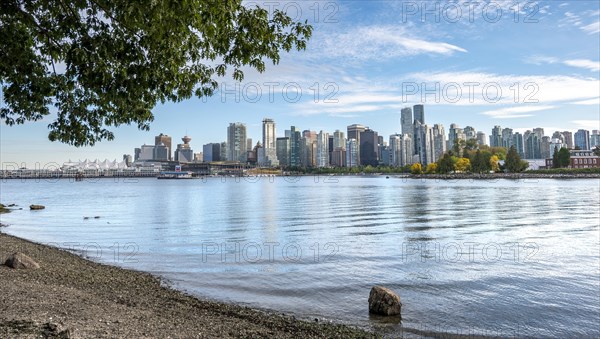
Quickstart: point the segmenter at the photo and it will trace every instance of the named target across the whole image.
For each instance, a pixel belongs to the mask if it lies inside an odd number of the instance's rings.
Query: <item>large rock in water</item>
[[[379,286],[375,286],[371,289],[370,293],[368,303],[369,301],[369,311],[377,314],[389,316],[396,315],[400,315],[401,311],[401,306],[400,297],[395,293],[389,289],[384,287]]]
[[[45,206],[41,205],[37,205],[33,204],[31,206],[30,204],[30,209],[33,210],[40,210],[45,209]]]
[[[6,260],[5,265],[14,269],[36,269],[40,267],[38,263],[33,260],[33,259],[22,253],[18,252],[13,254]]]

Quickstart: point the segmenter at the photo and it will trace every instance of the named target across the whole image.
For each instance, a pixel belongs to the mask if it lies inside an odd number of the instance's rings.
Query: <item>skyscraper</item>
[[[496,125],[492,130],[492,133],[490,137],[490,147],[501,147],[502,145],[502,130],[501,126]]]
[[[583,150],[590,150],[590,139],[589,130],[579,129],[574,135],[574,137],[575,147],[580,149]]]
[[[358,165],[358,147],[356,139],[350,138],[348,138],[346,144],[346,166],[349,167],[357,167]]]
[[[266,166],[278,166],[278,161],[276,153],[276,131],[275,124],[274,120],[267,118],[263,119],[262,132],[263,141],[262,145],[264,150],[264,159],[259,159],[259,163],[260,163]]]
[[[434,162],[441,158],[446,151],[446,146],[445,133],[443,125],[439,124],[435,124],[432,129],[433,137],[433,153],[434,155],[433,160]]]
[[[401,130],[402,134],[406,135],[407,134],[411,134],[411,136],[414,132],[413,125],[413,117],[412,110],[410,107],[406,107],[401,110]]]
[[[172,145],[172,138],[169,136],[162,133],[155,137],[155,146],[162,144],[168,148],[167,155],[167,160],[171,161],[172,159],[172,150],[173,152]]]
[[[432,129],[425,124],[419,123],[419,120],[415,120],[415,147],[416,151],[415,154],[418,155],[420,163],[424,166],[434,162],[434,152],[433,148],[434,142],[433,133]]]
[[[590,149],[592,149],[600,145],[600,134],[598,130],[593,130],[591,135],[590,136]]]
[[[288,137],[280,137],[276,139],[276,149],[279,166],[283,167],[290,166],[290,138]]]
[[[356,141],[357,147],[357,151],[359,155],[357,159],[358,161],[357,165],[360,165],[360,134],[365,131],[368,127],[358,124],[352,124],[354,125],[347,126],[347,138],[349,139],[353,139]]]
[[[192,139],[187,135],[182,138],[183,144],[178,144],[177,147],[175,154],[175,161],[184,162],[193,162],[194,158],[194,154],[189,143]]]
[[[247,152],[248,151],[247,144],[246,125],[238,122],[239,123],[230,123],[230,124],[227,130],[227,149],[228,153],[227,160],[232,161],[246,162]]]
[[[316,164],[316,168],[317,167],[321,168],[329,166],[329,148],[328,146],[329,142],[329,138],[328,133],[326,133],[321,130],[317,136]]]
[[[487,143],[486,134],[484,132],[480,131],[478,132],[477,133],[477,142],[479,146],[486,145],[487,145]]]
[[[374,166],[379,166],[379,156],[378,142],[379,140],[377,132],[367,128],[366,130],[360,133],[360,143],[358,148],[359,150],[359,161],[360,165],[365,166],[369,165]]]
[[[418,121],[422,123],[420,124],[425,124],[424,106],[422,104],[418,104],[413,106],[414,118],[415,121]]]
[[[513,145],[521,158],[525,158],[524,143],[524,137],[518,132],[517,132],[513,134]]]
[[[564,141],[567,146],[568,149],[573,149],[574,147],[573,133],[569,131],[563,131],[562,133],[564,137],[565,140]]]
[[[289,162],[291,167],[301,167],[301,134],[299,130],[297,130],[295,126],[291,126],[290,133],[290,160]]]
[[[510,128],[504,128],[502,131],[502,147],[509,148],[513,145],[513,130]]]

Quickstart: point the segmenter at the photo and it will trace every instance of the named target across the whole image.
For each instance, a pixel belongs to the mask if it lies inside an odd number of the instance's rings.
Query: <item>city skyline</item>
[[[539,126],[550,132],[556,130],[600,129],[600,49],[597,43],[600,32],[600,9],[597,1],[557,2],[520,2],[518,8],[494,1],[501,16],[497,21],[484,1],[470,15],[464,1],[457,2],[463,9],[462,16],[454,19],[445,5],[431,12],[418,3],[416,8],[406,7],[413,2],[365,1],[339,2],[318,2],[318,16],[313,3],[291,2],[290,11],[301,5],[301,19],[306,19],[315,29],[306,51],[283,55],[279,65],[268,65],[265,73],[247,72],[244,82],[238,84],[229,77],[219,79],[220,90],[214,97],[159,105],[154,109],[155,117],[147,133],[132,126],[114,127],[115,141],[102,141],[94,147],[77,148],[47,141],[48,125],[54,117],[17,126],[0,125],[0,162],[66,161],[81,158],[118,158],[140,146],[140,141],[150,144],[157,134],[165,133],[178,139],[187,134],[193,137],[195,146],[223,140],[223,127],[234,121],[247,121],[247,135],[256,141],[261,140],[261,121],[265,116],[274,119],[278,126],[294,126],[332,132],[355,123],[364,123],[384,137],[402,132],[399,116],[402,107],[423,104],[427,107],[426,120],[448,127],[453,123],[463,126],[471,125],[489,134],[495,125],[509,126],[517,133]],[[496,103],[491,97],[499,86],[503,93]],[[481,94],[484,88],[490,89],[488,98]],[[456,89],[463,91],[458,101]],[[472,101],[468,93],[472,88],[474,93]],[[304,94],[296,101],[298,90]],[[472,82],[479,86],[469,87]]]

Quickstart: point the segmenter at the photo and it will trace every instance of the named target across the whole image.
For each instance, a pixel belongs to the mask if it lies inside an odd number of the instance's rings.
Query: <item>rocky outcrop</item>
[[[37,205],[34,204],[30,205],[30,210],[40,210],[45,209],[45,206],[41,205]]]
[[[401,306],[400,297],[396,293],[389,289],[381,286],[375,286],[371,289],[368,301],[369,303],[369,311],[373,313],[388,316],[396,315],[400,315],[401,311]]]
[[[38,263],[28,256],[19,252],[13,254],[6,260],[5,265],[11,268],[16,269],[36,269],[40,267]]]

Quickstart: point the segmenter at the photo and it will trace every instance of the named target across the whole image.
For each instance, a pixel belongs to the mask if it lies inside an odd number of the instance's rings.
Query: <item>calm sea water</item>
[[[324,177],[280,178],[211,178],[207,180],[106,179],[77,182],[66,180],[8,180],[0,182],[0,199],[4,204],[15,203],[25,209],[0,216],[0,221],[11,225],[3,231],[20,237],[73,249],[97,261],[150,272],[168,278],[176,287],[200,296],[262,308],[299,316],[353,324],[381,331],[390,336],[419,336],[427,332],[469,335],[555,337],[600,337],[600,180],[443,181],[377,177]],[[384,285],[398,292],[403,302],[401,323],[368,315],[367,299],[372,285]],[[44,211],[29,211],[27,206],[33,203],[47,205]]]

